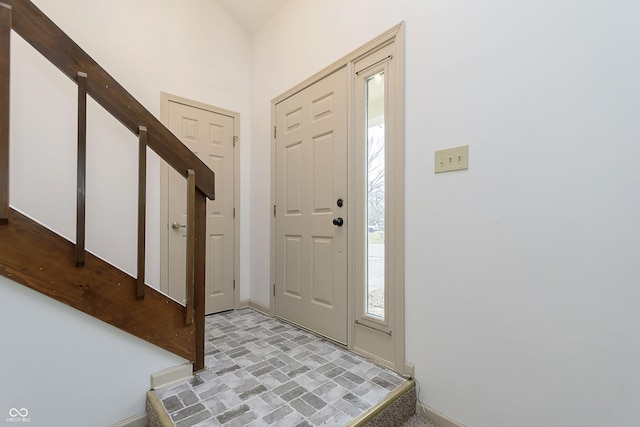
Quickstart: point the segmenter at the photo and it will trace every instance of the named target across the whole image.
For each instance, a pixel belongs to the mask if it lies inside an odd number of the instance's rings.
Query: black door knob
[[[339,217],[334,219],[333,220],[333,224],[337,226],[342,226],[344,223],[343,219]]]

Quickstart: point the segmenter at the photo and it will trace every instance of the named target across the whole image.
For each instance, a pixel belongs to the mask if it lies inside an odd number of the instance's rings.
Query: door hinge
[[[234,136],[233,139],[233,147],[234,147],[237,145],[235,144],[239,142],[239,138],[238,136]]]
[[[274,131],[273,136],[275,140],[277,137],[277,128],[278,127],[274,126]]]
[[[233,288],[235,291],[236,287],[236,281],[234,278],[233,283]]]
[[[273,216],[276,217],[276,206],[274,203],[273,208]]]
[[[275,298],[276,294],[276,284],[273,284],[273,295]]]
[[[237,217],[236,216],[236,208],[233,208],[233,218]]]

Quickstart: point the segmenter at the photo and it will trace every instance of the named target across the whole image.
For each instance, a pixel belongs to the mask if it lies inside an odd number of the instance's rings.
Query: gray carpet
[[[403,425],[403,427],[435,427],[435,425],[429,422],[429,421],[424,415],[416,414],[409,418]]]
[[[362,426],[364,427],[402,427],[406,421],[414,415],[416,410],[416,391],[415,386],[401,395],[387,407]]]
[[[362,426],[365,427],[437,427],[429,421],[425,415],[416,413],[416,388],[414,387],[403,394],[380,413]]]

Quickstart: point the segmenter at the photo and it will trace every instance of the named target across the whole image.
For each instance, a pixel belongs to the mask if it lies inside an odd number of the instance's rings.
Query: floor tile
[[[388,369],[380,367],[325,340],[277,319],[266,316],[251,309],[243,309],[206,317],[205,370],[183,383],[156,390],[165,408],[178,427],[222,426],[227,427],[243,426],[260,427],[287,426],[297,427],[324,426],[343,426],[377,402],[405,380]]]

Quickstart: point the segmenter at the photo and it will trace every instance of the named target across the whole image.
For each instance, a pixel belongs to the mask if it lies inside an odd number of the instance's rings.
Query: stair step
[[[436,425],[431,422],[426,416],[419,414],[415,414],[415,415],[408,419],[403,425],[403,427],[436,427]]]
[[[413,380],[408,380],[390,393],[382,400],[353,421],[347,427],[402,427],[416,412],[416,395],[415,384]]]
[[[158,387],[150,395],[150,401],[165,423],[156,425],[171,425],[172,419],[180,426],[199,425],[237,425],[266,422],[271,425],[312,425],[316,424],[357,426],[368,425],[400,426],[415,413],[416,403],[414,382],[322,338],[282,321],[249,308],[245,308],[206,317],[206,333],[211,339],[206,342],[205,355],[206,369],[182,381]],[[393,419],[397,424],[389,424],[388,419]]]
[[[416,397],[415,384],[413,380],[408,380],[393,391],[381,401],[346,425],[349,427],[419,427],[423,426],[434,427],[426,417],[416,414]],[[175,425],[154,389],[147,392],[147,413],[150,427],[174,427]]]
[[[154,390],[149,390],[147,394],[146,409],[149,423],[149,427],[172,427],[175,425],[164,407],[157,394]]]

